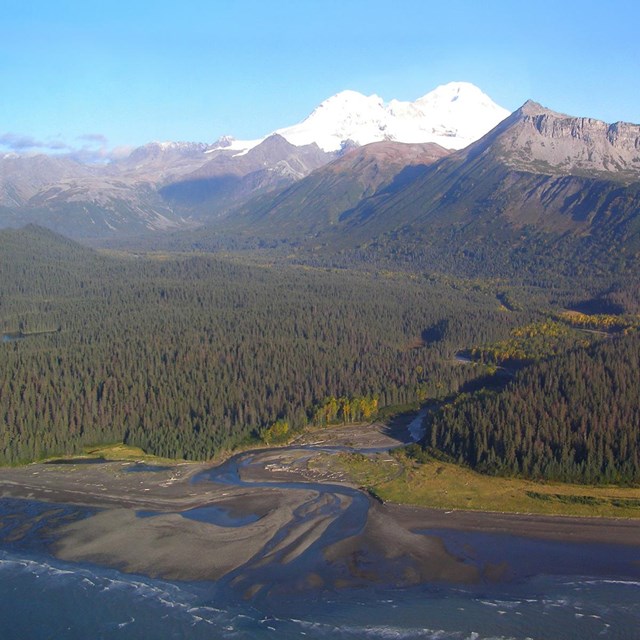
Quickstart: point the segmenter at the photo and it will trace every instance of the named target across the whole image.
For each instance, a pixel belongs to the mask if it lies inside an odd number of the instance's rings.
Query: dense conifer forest
[[[228,254],[96,252],[36,226],[0,234],[0,464],[16,464],[54,455],[80,452],[85,445],[121,441],[165,457],[206,459],[251,437],[280,443],[305,426],[373,419],[379,409],[438,401],[442,407],[430,415],[425,448],[487,473],[584,482],[640,483],[640,342],[632,273],[601,289],[588,279],[579,290],[559,277],[555,286],[513,283],[503,278],[465,278],[414,269],[404,271],[365,262],[344,269],[310,260],[266,260],[271,254],[244,252]]]
[[[505,388],[498,392],[484,390],[471,395],[464,394],[429,417],[425,443],[427,450],[444,452],[454,460],[484,472],[573,482],[640,483],[640,334],[632,333],[606,340],[590,347],[575,348],[560,356],[542,361],[519,372]]]
[[[251,435],[267,433],[279,419],[293,431],[324,415],[339,420],[359,419],[364,412],[353,410],[365,398],[379,407],[417,402],[448,394],[479,375],[478,370],[454,363],[453,355],[461,346],[499,339],[532,317],[527,312],[505,313],[493,291],[401,273],[362,272],[290,266],[248,264],[209,256],[104,256],[34,227],[0,234],[0,328],[5,335],[0,358],[0,462],[15,463],[79,450],[88,443],[122,440],[163,456],[205,459]],[[334,397],[340,410],[326,413]]]

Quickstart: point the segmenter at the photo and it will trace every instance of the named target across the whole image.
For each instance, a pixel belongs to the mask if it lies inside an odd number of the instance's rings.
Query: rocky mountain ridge
[[[325,152],[315,143],[299,146],[277,133],[246,150],[236,149],[232,140],[221,140],[215,146],[198,143],[151,143],[108,165],[81,165],[63,157],[0,158],[0,227],[34,222],[75,237],[97,238],[220,224],[225,232],[254,234],[279,239],[317,237],[344,247],[390,234],[465,228],[465,246],[476,246],[486,238],[526,229],[589,236],[595,228],[615,224],[617,237],[635,234],[640,184],[640,126],[627,123],[608,124],[589,118],[578,118],[554,112],[530,100],[474,143],[453,152],[431,143],[404,143],[387,140],[368,145],[342,144],[341,151]]]
[[[341,216],[346,212],[381,189],[404,180],[408,180],[420,170],[448,156],[452,152],[434,143],[417,143],[413,144],[386,141],[376,142],[353,149],[271,197],[267,195],[235,210],[225,223],[231,228],[240,229],[247,225],[267,225],[281,233],[290,233],[295,229],[305,233],[320,232],[328,226],[339,225]]]
[[[451,83],[438,88],[412,103],[393,100],[387,105],[377,96],[365,96],[353,91],[342,92],[326,100],[303,122],[279,130],[259,140],[244,142],[224,137],[213,144],[181,142],[150,143],[132,151],[128,157],[113,159],[110,163],[86,165],[61,156],[0,157],[0,227],[36,223],[74,237],[100,237],[188,227],[218,220],[250,199],[293,184],[351,149],[374,141],[397,140],[408,142],[444,141],[444,146],[459,147],[480,136],[508,114],[477,88],[467,83]]]
[[[532,101],[528,101],[497,128],[496,135],[501,135],[500,147],[507,163],[516,168],[529,170],[540,173],[551,172],[563,175],[591,175],[602,172],[610,175],[623,182],[631,182],[640,175],[640,125],[621,122],[610,124],[591,118],[570,116],[549,110]]]
[[[559,265],[559,258],[575,257],[589,266],[607,263],[606,270],[637,262],[640,257],[640,173],[635,152],[640,126],[628,124],[609,125],[589,118],[572,118],[529,102],[475,143],[430,162],[394,169],[370,191],[361,190],[354,201],[343,198],[336,184],[358,184],[369,172],[367,164],[352,163],[341,180],[319,180],[341,167],[346,157],[312,173],[288,190],[245,206],[237,219],[229,218],[228,229],[233,234],[249,228],[256,236],[287,238],[298,247],[307,245],[331,256],[360,255],[374,261],[392,259],[438,269],[444,264],[469,274],[491,267],[497,275],[497,261],[506,272],[518,263],[537,270],[536,261]]]

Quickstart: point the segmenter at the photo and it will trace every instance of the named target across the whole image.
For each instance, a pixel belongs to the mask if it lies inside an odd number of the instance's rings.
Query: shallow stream
[[[122,573],[116,570],[59,561],[48,555],[46,541],[35,536],[18,544],[11,542],[13,529],[20,527],[15,501],[1,498],[0,593],[0,638],[194,638],[318,638],[416,638],[451,639],[524,638],[558,640],[599,638],[632,640],[640,637],[640,557],[638,547],[543,541],[509,535],[426,529],[419,534],[441,538],[447,550],[460,561],[479,567],[499,567],[494,580],[486,576],[475,585],[432,583],[400,588],[392,579],[367,582],[365,573],[357,586],[339,587],[350,567],[328,563],[324,550],[363,531],[372,502],[365,493],[344,485],[309,482],[249,482],[251,467],[260,463],[265,451],[244,453],[193,478],[193,482],[296,491],[307,496],[263,549],[235,571],[216,582],[172,582]],[[261,516],[213,505],[182,511],[184,517],[239,530]],[[320,535],[307,545],[301,545],[298,534],[313,522],[322,522]],[[369,563],[379,575],[387,575],[383,564],[391,562],[380,557],[353,558],[360,568]],[[26,518],[37,521],[45,504],[20,501]],[[73,519],[90,514],[60,505],[54,517]],[[139,512],[140,517],[153,517],[155,512]],[[255,593],[246,591],[252,585],[261,585]],[[304,589],[297,588],[304,577]]]

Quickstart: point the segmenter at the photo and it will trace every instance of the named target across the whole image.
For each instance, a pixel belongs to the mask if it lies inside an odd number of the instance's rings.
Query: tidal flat
[[[640,547],[640,522],[629,519],[581,518],[432,509],[379,502],[353,484],[353,478],[328,462],[353,450],[373,456],[378,466],[393,465],[387,450],[401,443],[405,433],[379,425],[327,429],[310,433],[291,446],[242,452],[219,464],[178,463],[157,465],[130,460],[86,464],[86,460],[62,460],[0,470],[0,491],[5,500],[0,535],[15,545],[36,526],[40,537],[46,532],[49,551],[61,560],[101,564],[132,573],[177,580],[219,580],[233,574],[235,585],[251,596],[270,589],[267,567],[285,577],[286,568],[295,566],[293,590],[361,586],[368,583],[387,583],[399,588],[431,581],[470,584],[521,573],[515,568],[497,569],[502,563],[499,558],[483,563],[453,551],[447,541],[455,531],[577,543]],[[55,504],[83,515],[61,522],[42,507],[37,518],[31,518],[29,508],[12,514],[18,500],[40,505]],[[278,580],[278,589],[285,588],[284,580]]]
[[[153,627],[156,607],[171,606],[158,637],[170,628],[199,637],[214,625],[222,633],[244,628],[233,637],[256,638],[277,630],[285,637],[298,637],[302,631],[310,637],[386,637],[392,632],[407,637],[542,637],[531,630],[565,629],[557,637],[573,637],[575,621],[593,609],[582,625],[596,634],[614,628],[609,637],[625,637],[625,629],[639,620],[636,594],[640,584],[640,521],[629,519],[563,517],[435,509],[381,502],[360,486],[357,478],[339,465],[327,464],[335,456],[364,455],[393,477],[393,459],[388,450],[408,439],[406,425],[395,429],[379,424],[331,428],[309,433],[287,447],[246,451],[215,463],[173,463],[132,458],[119,460],[60,460],[0,470],[0,547],[3,575],[0,585],[13,584],[9,601],[23,583],[28,593],[34,576],[42,576],[39,602],[84,598],[92,608],[108,594],[115,599],[121,590],[141,591],[125,621],[114,623],[125,611],[119,606],[116,615],[111,604],[89,632],[131,638]],[[47,637],[48,627],[37,632],[36,612],[31,609],[2,623],[10,633]],[[60,616],[61,629],[80,628],[77,613]],[[102,583],[124,585],[113,591]]]

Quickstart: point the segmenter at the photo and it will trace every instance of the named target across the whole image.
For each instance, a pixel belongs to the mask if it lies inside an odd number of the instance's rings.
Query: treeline
[[[539,363],[519,372],[511,383],[501,392],[479,392],[473,395],[462,395],[454,402],[444,406],[429,419],[424,443],[426,448],[443,452],[459,463],[464,463],[479,471],[495,474],[589,483],[640,483],[640,335],[632,334],[615,338],[588,348],[576,349],[564,355]]]
[[[263,265],[250,266],[208,256],[104,257],[39,228],[0,233],[0,328],[5,332],[55,331],[0,344],[0,463],[17,463],[49,455],[78,452],[85,444],[121,440],[162,456],[204,459],[250,435],[258,435],[281,419],[293,430],[313,420],[325,398],[377,398],[380,406],[403,404],[449,394],[478,374],[473,369],[449,363],[450,355],[465,345],[504,337],[512,327],[531,319],[527,313],[504,314],[488,292],[431,281],[424,277]],[[335,417],[365,414],[365,407],[342,406]]]

